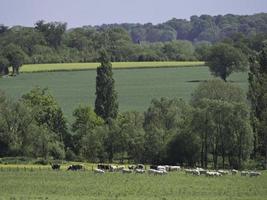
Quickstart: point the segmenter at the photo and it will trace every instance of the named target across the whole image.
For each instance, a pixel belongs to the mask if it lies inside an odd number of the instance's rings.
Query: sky
[[[188,19],[193,15],[199,15],[203,14],[216,15],[232,14],[247,15],[263,12],[267,12],[267,0],[0,0],[0,23],[9,26],[19,25],[26,26],[33,26],[39,20],[44,20],[47,22],[58,21],[63,22],[67,22],[68,28],[79,27],[85,25],[97,25],[115,23],[146,23],[150,22],[156,24],[164,22],[173,18],[184,19]]]

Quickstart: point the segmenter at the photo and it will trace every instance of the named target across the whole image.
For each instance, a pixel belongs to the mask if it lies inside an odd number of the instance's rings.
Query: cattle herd
[[[218,177],[226,175],[236,175],[240,173],[241,176],[248,176],[252,177],[261,175],[261,172],[255,171],[239,171],[234,169],[230,170],[207,170],[202,168],[198,168],[198,167],[193,169],[181,168],[180,166],[160,165],[151,165],[147,170],[145,165],[141,164],[127,166],[122,165],[100,164],[99,165],[98,163],[97,168],[92,168],[93,172],[99,174],[103,174],[107,172],[120,172],[126,174],[134,173],[141,174],[147,173],[151,175],[165,175],[169,173],[170,172],[176,172],[180,171],[181,172],[185,172],[185,174],[198,176],[203,175],[207,176],[208,177]],[[76,165],[71,165],[66,169],[72,171],[85,170],[85,166],[78,164],[74,164]],[[51,164],[51,168],[54,170],[60,170],[60,165],[58,164]]]

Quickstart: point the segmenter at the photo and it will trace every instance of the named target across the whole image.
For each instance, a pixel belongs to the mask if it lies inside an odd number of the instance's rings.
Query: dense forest
[[[234,43],[248,53],[248,49],[259,50],[262,38],[266,38],[267,28],[267,14],[262,13],[248,16],[242,16],[229,14],[224,16],[220,15],[216,16],[203,15],[199,16],[192,16],[190,20],[180,19],[172,19],[164,23],[155,25],[150,23],[144,24],[115,24],[96,26],[86,26],[75,28],[67,29],[67,24],[60,22],[49,22],[39,21],[32,27],[25,27],[19,26],[9,27],[2,25],[0,27],[0,58],[2,65],[8,65],[7,60],[15,62],[15,65],[20,65],[20,60],[23,59],[23,63],[52,63],[75,62],[95,62],[99,56],[99,52],[100,48],[105,48],[111,56],[111,61],[159,61],[176,60],[180,61],[187,60],[205,60],[206,52],[211,45],[217,42],[223,42]],[[17,57],[12,59],[10,57],[11,53]],[[3,61],[4,57],[9,59]]]

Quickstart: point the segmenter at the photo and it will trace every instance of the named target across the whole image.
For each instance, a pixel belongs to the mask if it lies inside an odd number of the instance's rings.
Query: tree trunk
[[[201,144],[201,166],[203,169],[204,165],[204,142],[203,139],[204,141],[203,135],[202,133]]]
[[[265,135],[265,166],[264,166],[266,171],[267,167],[267,133],[265,133],[264,137]]]

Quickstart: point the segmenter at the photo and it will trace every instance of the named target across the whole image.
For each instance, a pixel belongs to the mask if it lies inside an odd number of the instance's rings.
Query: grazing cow
[[[181,170],[181,167],[179,166],[168,166],[168,171],[177,171]]]
[[[229,171],[223,170],[218,170],[218,174],[219,173],[222,175],[228,175],[229,173]]]
[[[111,165],[110,168],[110,172],[116,172],[118,170],[117,166],[113,165]]]
[[[111,165],[107,164],[99,164],[98,163],[97,168],[105,171],[110,171],[111,169]]]
[[[197,166],[196,170],[198,170],[200,174],[201,175],[206,174],[207,170],[206,170],[202,168],[198,168]]]
[[[67,170],[75,171],[84,169],[84,167],[82,165],[78,164],[74,165],[70,165]]]
[[[101,169],[97,169],[99,168],[93,170],[93,171],[98,174],[102,174],[106,172],[105,171]]]
[[[135,169],[135,173],[141,174],[145,173],[145,170],[143,169]]]
[[[168,173],[165,171],[157,170],[153,169],[149,169],[148,172],[149,174],[158,175],[163,175]]]
[[[256,171],[252,171],[250,172],[249,173],[250,178],[251,177],[256,176],[260,176],[261,174],[261,173]]]
[[[232,170],[231,171],[232,175],[236,175],[238,172],[239,171],[234,169]]]
[[[249,175],[249,171],[241,171],[241,176],[245,176]]]
[[[152,169],[157,170],[158,168],[158,166],[156,165],[150,165],[150,169]]]
[[[133,170],[137,167],[134,165],[130,165],[129,164],[128,169]]]
[[[218,176],[222,176],[223,175],[218,172],[211,171],[207,171],[206,174],[206,176],[214,177]]]
[[[51,164],[51,168],[54,170],[60,170],[60,164]]]
[[[157,170],[162,171],[167,171],[166,168],[166,166],[157,166]]]
[[[137,169],[144,170],[145,168],[146,167],[142,164],[136,164],[138,165],[134,168]]]

